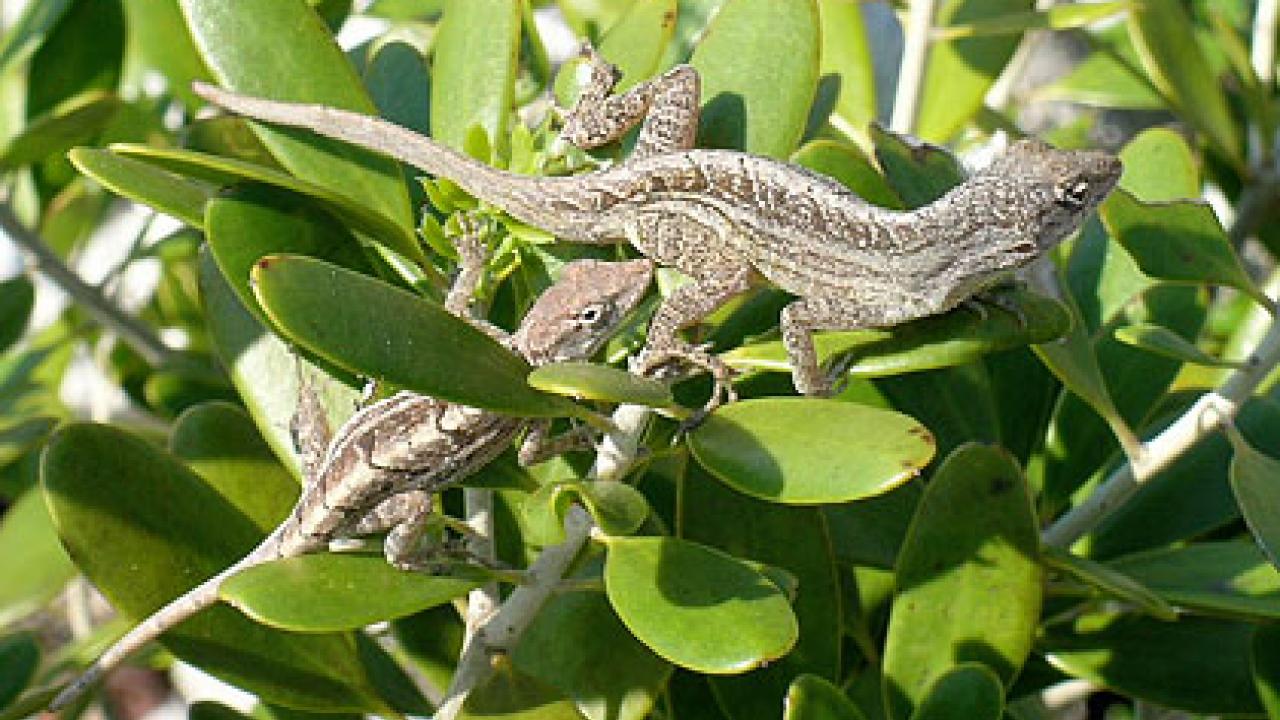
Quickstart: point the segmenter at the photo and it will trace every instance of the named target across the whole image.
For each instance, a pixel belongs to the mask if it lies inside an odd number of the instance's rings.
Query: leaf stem
[[[1222,426],[1231,422],[1241,406],[1280,361],[1280,323],[1273,317],[1269,328],[1245,362],[1245,366],[1231,373],[1219,389],[1204,394],[1177,420],[1141,447],[1140,453],[1114,471],[1081,503],[1056,520],[1042,535],[1042,542],[1051,547],[1067,548],[1093,529],[1108,515],[1127,501],[1142,485]],[[1273,275],[1269,289],[1273,294],[1280,283],[1280,273]]]
[[[0,202],[0,232],[29,254],[36,269],[62,290],[75,302],[84,307],[97,322],[114,332],[149,364],[155,367],[178,359],[179,354],[162,343],[146,324],[122,310],[105,297],[99,288],[86,283],[51,250],[40,236],[23,226],[14,214],[8,202]]]
[[[564,520],[565,539],[562,543],[545,548],[527,571],[528,582],[515,588],[503,604],[470,631],[469,642],[465,643],[454,677],[435,716],[435,720],[455,720],[470,692],[487,680],[492,672],[490,654],[513,651],[522,634],[545,604],[560,587],[562,579],[597,526],[588,512],[577,505],[571,507]],[[634,465],[639,454],[641,436],[652,413],[651,408],[624,404],[615,411],[613,419],[617,429],[607,435],[598,452],[590,477],[600,480],[620,480]]]
[[[913,0],[910,4],[902,61],[900,66],[893,111],[890,124],[892,130],[899,133],[909,134],[914,130],[924,86],[924,79],[930,45],[933,22],[936,12],[936,0]]]

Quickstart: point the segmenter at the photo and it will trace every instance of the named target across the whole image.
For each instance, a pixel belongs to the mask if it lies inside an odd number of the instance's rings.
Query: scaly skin
[[[119,640],[56,697],[50,708],[60,708],[82,693],[106,671],[172,627],[214,603],[223,582],[240,571],[262,563],[324,549],[335,540],[388,530],[386,549],[389,562],[409,569],[416,564],[414,553],[429,515],[431,494],[465,478],[495,458],[529,425],[527,420],[404,392],[360,410],[339,430],[290,515],[245,558],[163,606]],[[541,294],[508,344],[534,365],[589,358],[643,298],[653,271],[649,260],[612,263],[584,260],[565,265],[559,282]],[[457,293],[451,293],[451,310],[460,310]]]
[[[577,106],[570,113],[561,136],[583,148],[611,142],[643,119],[635,154],[624,163],[586,175],[532,178],[491,168],[394,124],[345,110],[252,98],[197,83],[196,92],[217,106],[257,120],[302,128],[394,157],[432,175],[445,177],[514,217],[574,243],[629,243],[659,264],[678,269],[693,280],[664,300],[653,318],[640,370],[652,369],[671,359],[686,359],[715,373],[720,390],[731,398],[727,367],[680,339],[677,334],[762,278],[801,298],[783,312],[782,329],[798,389],[807,394],[829,393],[830,383],[818,367],[810,335],[813,330],[887,326],[946,311],[1016,268],[1034,260],[1076,229],[1118,181],[1121,168],[1118,159],[1100,152],[1058,150],[1036,140],[1016,143],[991,165],[928,206],[901,212],[873,206],[833,180],[788,163],[734,151],[691,149],[697,122],[698,74],[683,65],[618,97],[608,95],[617,76],[613,68],[588,50],[591,76]]]

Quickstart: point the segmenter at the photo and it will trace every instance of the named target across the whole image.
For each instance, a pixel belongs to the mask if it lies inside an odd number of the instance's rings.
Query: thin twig
[[[1267,332],[1246,361],[1246,366],[1231,373],[1219,389],[1204,394],[1178,419],[1155,437],[1143,445],[1143,450],[1135,460],[1123,464],[1109,475],[1096,490],[1081,503],[1059,518],[1041,535],[1044,544],[1065,549],[1091,531],[1108,515],[1128,500],[1141,486],[1223,425],[1231,422],[1241,406],[1280,361],[1280,323],[1273,319]],[[1280,283],[1280,273],[1276,274],[1268,289],[1274,293]]]
[[[528,582],[517,587],[496,611],[474,629],[470,642],[465,645],[452,681],[435,716],[435,720],[455,720],[470,692],[487,680],[491,673],[490,655],[509,652],[515,648],[522,634],[545,604],[559,588],[562,579],[596,528],[590,513],[575,505],[568,512],[564,522],[565,540],[559,544],[545,548],[527,571]],[[607,436],[599,451],[590,476],[599,480],[620,480],[633,466],[638,455],[641,437],[652,411],[645,407],[625,405],[618,408],[613,417],[617,430]]]
[[[924,77],[927,64],[933,23],[936,12],[935,0],[913,0],[910,4],[903,51],[890,125],[892,130],[899,133],[910,134],[915,130],[917,115],[924,89]]]
[[[56,255],[37,234],[29,230],[18,220],[7,202],[0,202],[0,232],[31,256],[36,269],[61,289],[75,302],[82,306],[98,323],[114,332],[150,365],[156,366],[175,361],[180,355],[164,345],[146,324],[123,311],[105,297],[99,288],[87,284]]]
[[[468,540],[468,551],[474,557],[492,567],[496,558],[494,540],[494,495],[492,490],[483,488],[464,488],[464,503],[466,518],[471,534]],[[496,609],[500,601],[500,591],[497,581],[491,581],[469,593],[465,624],[464,647],[473,642],[476,631]]]

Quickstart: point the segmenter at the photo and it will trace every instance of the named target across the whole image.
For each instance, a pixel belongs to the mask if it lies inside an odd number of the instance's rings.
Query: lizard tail
[[[372,116],[320,105],[283,102],[239,94],[197,81],[192,86],[195,93],[209,102],[234,113],[265,122],[306,129],[317,134],[378,152],[408,164],[431,175],[448,178],[472,195],[501,208],[522,221],[545,226],[549,219],[546,207],[545,194],[537,189],[545,179],[513,174],[477,161],[401,126]],[[544,227],[555,233],[558,228]]]
[[[274,559],[279,530],[269,536],[246,557],[164,605],[128,632],[109,648],[53,699],[48,708],[51,712],[59,710],[80,696],[106,673],[132,654],[156,639],[165,632],[200,611],[217,603],[220,586],[233,575],[249,567]]]

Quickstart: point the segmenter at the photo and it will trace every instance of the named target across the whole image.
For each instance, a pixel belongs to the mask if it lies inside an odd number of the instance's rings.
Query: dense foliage
[[[392,160],[306,135],[203,112],[189,85],[199,79],[251,94],[377,113],[494,165],[529,174],[574,173],[625,154],[621,147],[589,154],[560,145],[548,96],[569,104],[577,91],[576,59],[553,68],[526,0],[375,0],[357,14],[385,21],[386,31],[344,52],[333,36],[358,18],[349,0],[31,0],[0,39],[1,230],[35,261],[0,290],[0,719],[28,717],[108,642],[165,601],[236,560],[287,514],[299,489],[298,455],[288,431],[303,377],[317,386],[334,426],[356,410],[364,377],[478,407],[612,428],[613,460],[578,452],[523,470],[509,453],[440,500],[450,517],[494,498],[498,570],[464,563],[430,574],[395,571],[378,552],[323,553],[258,567],[226,584],[222,603],[163,637],[163,650],[134,660],[162,667],[175,656],[258,696],[263,716],[430,714],[443,694],[461,702],[441,713],[597,720],[1050,718],[1073,677],[1116,719],[1168,707],[1194,716],[1280,717],[1280,573],[1279,407],[1274,381],[1280,338],[1274,319],[1280,227],[1274,2],[1153,0],[1075,5],[1013,0],[909,1],[896,21],[886,4],[828,0],[560,0],[560,18],[623,70],[622,89],[687,60],[704,78],[699,146],[736,148],[801,164],[836,178],[875,204],[898,209],[925,205],[965,178],[957,156],[1055,112],[1041,136],[1063,147],[1108,144],[1126,163],[1120,190],[1011,300],[1019,312],[974,305],[891,329],[822,335],[823,356],[853,353],[849,384],[834,400],[794,399],[776,325],[784,294],[764,288],[716,313],[698,333],[737,371],[740,396],[686,435],[676,429],[710,391],[705,376],[663,388],[616,371],[643,340],[643,316],[614,338],[597,364],[530,368],[494,343],[450,341],[468,329],[437,305],[456,262],[457,213],[489,218],[491,256],[479,303],[508,328],[569,259],[632,257],[634,249],[570,246],[479,204],[446,179],[422,179]],[[506,598],[486,637],[495,653],[462,652],[467,592],[496,579]],[[1048,43],[1073,47],[1077,61],[1046,83],[1017,82]],[[28,329],[40,274],[72,300],[50,322]],[[89,286],[71,269],[89,247],[107,245],[122,259]],[[115,415],[68,377],[99,370],[129,409]],[[142,303],[126,312],[120,279],[149,266],[160,271]],[[124,616],[93,623],[81,574]],[[125,237],[118,215],[128,205],[166,216]],[[889,72],[898,20],[906,26],[896,89]],[[190,716],[239,716],[226,706],[200,702]],[[680,281],[662,271],[655,295]]]

